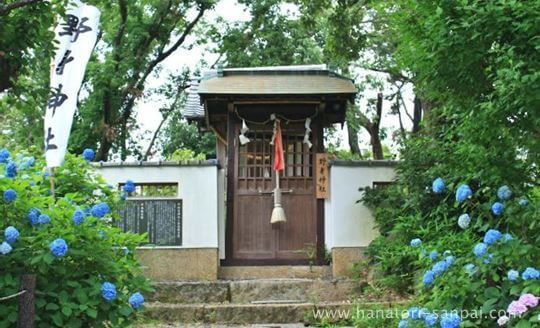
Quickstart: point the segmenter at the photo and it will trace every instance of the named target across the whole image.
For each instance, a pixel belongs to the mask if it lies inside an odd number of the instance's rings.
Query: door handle
[[[258,189],[258,194],[264,195],[265,194],[274,194],[274,191],[264,191],[260,189]],[[281,193],[284,194],[288,194],[293,193],[293,189],[288,189],[290,190],[282,190]]]

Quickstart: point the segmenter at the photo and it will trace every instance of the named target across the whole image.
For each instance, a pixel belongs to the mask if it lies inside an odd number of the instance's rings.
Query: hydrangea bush
[[[43,162],[24,153],[15,155],[2,148],[0,152],[0,193],[4,195],[0,202],[0,212],[2,216],[0,223],[0,298],[18,292],[20,276],[26,274],[35,274],[37,281],[35,300],[37,327],[93,327],[106,325],[117,327],[129,326],[137,317],[144,306],[144,294],[150,291],[149,281],[142,275],[140,265],[133,255],[134,248],[145,241],[145,236],[123,233],[113,224],[118,218],[117,209],[121,201],[120,195],[95,174],[88,162],[93,158],[93,152],[87,149],[82,156],[67,155],[65,163],[62,167],[56,168],[54,197],[51,188],[51,177]],[[15,325],[17,320],[17,299],[0,302],[0,327],[10,327]]]
[[[466,185],[460,185],[455,192],[458,211],[476,213],[471,219],[468,214],[467,225],[462,224],[463,214],[456,218],[460,230],[454,229],[454,238],[458,239],[463,235],[463,242],[459,244],[451,242],[446,238],[432,239],[427,242],[416,236],[403,246],[414,254],[413,267],[418,269],[415,280],[417,295],[414,302],[420,305],[409,308],[407,317],[399,322],[398,327],[437,327],[446,328],[469,327],[516,327],[523,328],[540,326],[540,309],[538,305],[540,297],[540,255],[535,241],[526,230],[536,228],[538,224],[538,210],[530,204],[513,199],[511,188],[505,185],[497,189],[493,199],[484,203],[480,202],[486,195],[476,198],[472,189]],[[431,191],[442,199],[452,196],[450,190],[446,196],[438,188]],[[504,218],[502,220],[488,220],[491,215]],[[500,204],[500,211],[493,211],[493,204]],[[488,193],[494,189],[486,188],[485,192]]]

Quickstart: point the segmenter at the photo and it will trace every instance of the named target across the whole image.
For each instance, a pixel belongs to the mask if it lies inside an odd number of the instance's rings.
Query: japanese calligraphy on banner
[[[329,181],[328,158],[328,153],[316,153],[316,164],[315,166],[316,172],[315,176],[316,180],[316,199],[327,199],[329,196]]]
[[[55,30],[55,45],[57,49],[51,66],[50,79],[51,92],[46,105],[46,112],[44,121],[45,143],[45,156],[48,167],[56,167],[61,165],[64,159],[77,102],[77,96],[83,80],[85,69],[96,41],[100,16],[100,12],[96,7],[87,5],[77,0],[70,2],[70,6],[66,11],[66,15]]]

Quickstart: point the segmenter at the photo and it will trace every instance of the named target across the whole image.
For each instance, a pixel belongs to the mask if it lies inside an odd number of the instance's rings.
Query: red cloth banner
[[[274,149],[274,162],[273,167],[275,171],[285,170],[284,169],[284,158],[282,140],[282,136],[281,131],[280,124],[279,120],[276,120],[275,123]]]

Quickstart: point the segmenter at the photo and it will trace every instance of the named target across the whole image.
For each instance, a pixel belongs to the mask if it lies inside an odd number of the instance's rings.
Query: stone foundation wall
[[[188,280],[199,281],[214,281],[218,279],[219,256],[217,248],[164,248],[158,247],[152,248],[143,247],[136,250],[136,256],[142,264],[145,273],[147,277],[155,281],[184,281]]]
[[[352,270],[354,263],[355,263],[365,258],[365,247],[333,247],[332,250],[332,273],[334,278],[350,278],[354,276]]]

